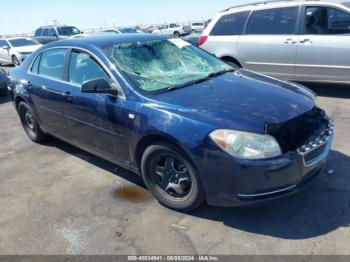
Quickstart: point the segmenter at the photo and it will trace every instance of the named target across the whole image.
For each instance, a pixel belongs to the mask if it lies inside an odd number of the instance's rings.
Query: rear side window
[[[43,30],[40,28],[36,30],[35,35],[36,36],[41,36]]]
[[[50,29],[46,28],[44,30],[43,28],[42,36],[48,36],[49,32],[49,30]]]
[[[33,74],[38,74],[39,70],[40,61],[41,57],[41,55],[39,55],[36,59],[32,66],[31,71]]]
[[[248,11],[246,12],[241,12],[222,16],[217,23],[216,23],[211,32],[211,35],[216,36],[238,35],[242,33],[243,28],[248,16],[249,12]]]
[[[65,62],[66,55],[67,51],[66,49],[52,49],[54,50],[49,50],[42,53],[38,72],[39,75],[45,76],[56,79],[61,79]]]
[[[110,82],[111,82],[111,79],[98,63],[89,55],[85,53],[77,51],[73,51],[71,55],[69,69],[69,82],[81,86],[84,82],[95,79],[100,79],[102,78]]]
[[[263,10],[253,12],[253,13],[248,23],[247,30],[247,34],[256,35],[263,34],[267,35],[286,34],[294,34],[296,26],[298,13],[298,7],[290,7],[286,8],[279,8]]]

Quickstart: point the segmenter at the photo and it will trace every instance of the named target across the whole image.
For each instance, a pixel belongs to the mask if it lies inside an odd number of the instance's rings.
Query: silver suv
[[[59,40],[70,38],[79,37],[83,36],[81,31],[77,28],[73,26],[46,26],[38,28],[35,32],[35,34],[34,39],[41,43],[41,44],[45,44]]]
[[[278,1],[253,4],[231,8],[219,13],[207,27],[199,41],[199,45],[207,51],[235,66],[257,71],[274,77],[296,81],[329,82],[350,83],[350,2],[338,1],[308,1]]]

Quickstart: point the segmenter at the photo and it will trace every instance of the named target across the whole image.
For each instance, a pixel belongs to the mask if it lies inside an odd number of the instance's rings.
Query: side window
[[[318,6],[318,7],[306,7],[305,32],[307,34],[321,34],[325,35],[340,34],[350,34],[350,14],[340,10],[334,8],[330,8]]]
[[[339,10],[334,8],[328,8],[329,33],[332,34],[349,34],[350,32],[350,14],[344,11]]]
[[[56,33],[54,29],[52,28],[50,28],[49,33],[50,38],[51,37],[56,36]]]
[[[31,71],[33,74],[38,74],[39,72],[39,68],[41,57],[41,53],[36,59],[32,66]]]
[[[48,36],[49,34],[49,28],[45,28],[44,30],[43,28],[42,36]]]
[[[0,48],[3,48],[4,46],[8,46],[7,45],[6,41],[2,40],[0,40]]]
[[[42,29],[40,28],[36,30],[35,34],[36,38],[37,36],[41,36],[42,32]]]
[[[279,8],[263,10],[253,12],[253,13],[248,23],[247,30],[247,34],[256,35],[274,35],[278,34],[281,35],[290,34],[294,34],[296,26],[298,13],[298,7],[289,7],[287,8]]]
[[[54,50],[49,50],[42,53],[38,72],[39,75],[45,76],[57,79],[61,79],[65,62],[67,51],[66,49],[52,49]]]
[[[237,13],[226,15],[221,17],[219,21],[216,23],[211,32],[211,35],[216,36],[238,35],[242,33],[243,28],[248,16],[249,12],[239,12],[241,13]]]
[[[89,55],[85,53],[77,51],[73,51],[71,55],[69,67],[69,82],[81,86],[85,82],[90,80],[102,78],[107,80],[107,81],[111,82],[111,79],[98,63]]]

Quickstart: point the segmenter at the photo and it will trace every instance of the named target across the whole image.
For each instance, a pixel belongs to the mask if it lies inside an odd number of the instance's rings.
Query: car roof
[[[78,38],[71,39],[58,41],[49,44],[50,47],[55,47],[71,45],[75,46],[79,46],[82,44],[89,44],[97,47],[102,48],[113,45],[132,43],[137,42],[141,42],[159,40],[164,40],[169,39],[169,36],[165,36],[152,34],[120,34],[100,33],[99,35],[94,35]]]
[[[221,12],[225,12],[232,11],[238,9],[249,9],[260,6],[271,6],[289,4],[294,4],[311,3],[309,4],[318,3],[324,3],[341,4],[349,2],[350,0],[272,0],[268,1],[259,1],[257,2],[244,4],[231,7],[224,10]]]

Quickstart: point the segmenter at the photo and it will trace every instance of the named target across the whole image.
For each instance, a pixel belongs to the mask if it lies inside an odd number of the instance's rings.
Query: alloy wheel
[[[154,164],[154,176],[156,184],[165,192],[171,197],[179,199],[185,198],[190,193],[192,186],[192,179],[189,170],[183,162],[176,158],[172,156],[168,155],[160,155],[156,160]]]

